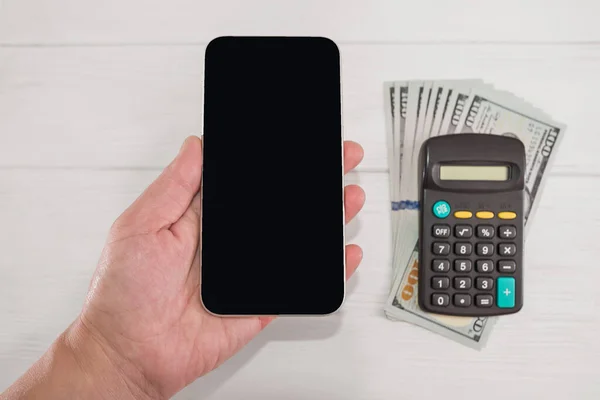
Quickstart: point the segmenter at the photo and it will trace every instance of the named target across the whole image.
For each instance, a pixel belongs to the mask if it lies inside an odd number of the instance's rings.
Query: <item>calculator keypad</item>
[[[446,217],[428,218],[422,221],[421,235],[429,232],[429,237],[422,242],[430,249],[429,254],[420,256],[429,265],[428,272],[422,272],[426,280],[418,282],[421,291],[421,285],[426,286],[420,301],[425,301],[429,311],[457,315],[485,316],[505,314],[520,308],[521,298],[517,295],[520,290],[522,230],[520,210],[510,211],[490,209],[476,209],[460,208],[461,202],[456,207],[448,212]],[[446,200],[450,208],[455,207],[451,201]]]

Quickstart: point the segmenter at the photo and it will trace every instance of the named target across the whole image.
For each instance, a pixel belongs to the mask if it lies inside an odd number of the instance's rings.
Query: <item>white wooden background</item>
[[[279,319],[237,356],[178,395],[177,399],[287,399],[368,400],[485,397],[492,399],[597,399],[600,395],[600,347],[597,337],[600,326],[599,210],[600,194],[600,131],[597,126],[600,88],[600,3],[596,0],[408,1],[308,0],[169,0],[0,0],[0,392],[33,362],[78,313],[108,228],[114,219],[164,167],[187,135],[201,131],[203,48],[212,37],[225,34],[326,35],[339,43],[343,59],[344,121],[347,138],[362,142],[366,152],[364,163],[348,180],[361,182],[367,193],[367,203],[360,217],[349,226],[350,238],[364,247],[364,264],[349,286],[349,295],[341,312],[327,318]],[[519,314],[500,319],[485,351],[476,352],[412,325],[387,321],[381,309],[390,283],[390,231],[382,87],[383,80],[415,78],[481,78],[525,98],[569,125],[528,240],[525,308]]]

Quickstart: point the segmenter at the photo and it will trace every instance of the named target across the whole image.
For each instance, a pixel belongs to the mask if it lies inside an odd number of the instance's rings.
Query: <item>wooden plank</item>
[[[600,199],[598,178],[551,176],[527,243],[525,306],[519,314],[501,319],[484,351],[477,353],[410,324],[387,321],[381,312],[390,281],[390,253],[387,175],[383,173],[359,173],[349,175],[348,182],[360,182],[368,194],[364,212],[348,228],[350,240],[364,246],[364,262],[356,277],[349,284],[347,300],[340,313],[324,318],[288,318],[277,321],[237,356],[181,393],[177,399],[236,399],[242,397],[272,399],[303,399],[308,398],[384,400],[396,395],[406,398],[433,398],[451,394],[456,397],[485,392],[490,399],[521,398],[566,398],[593,399],[600,395],[596,374],[600,367],[600,346],[595,334],[600,328],[600,317],[595,306],[600,302],[596,283],[600,277],[595,261],[600,217],[572,204],[596,204]],[[90,170],[16,170],[0,170],[0,218],[5,228],[0,233],[3,250],[0,254],[0,313],[3,317],[0,337],[0,390],[9,385],[78,313],[108,228],[113,220],[159,172],[139,170],[108,171]],[[489,387],[502,387],[490,392]]]
[[[186,135],[201,132],[202,112],[203,46],[149,46],[109,47],[3,48],[0,52],[0,166],[35,166],[103,168],[157,168],[165,165],[175,153]],[[570,126],[555,165],[555,173],[598,173],[600,165],[596,150],[600,145],[600,135],[596,135],[596,98],[600,88],[597,72],[600,67],[600,46],[584,45],[571,46],[509,45],[342,45],[341,49],[343,68],[344,122],[346,138],[361,142],[365,149],[365,160],[361,166],[362,170],[383,171],[387,170],[383,96],[383,80],[427,78],[445,79],[480,77],[502,89],[512,91]]]
[[[90,0],[4,0],[0,15],[0,42],[6,44],[139,43],[205,43],[218,35],[326,35],[343,42],[404,42],[419,41],[438,42],[443,41],[484,42],[489,41],[512,42],[532,42],[596,41],[600,39],[600,28],[595,18],[600,12],[600,5],[594,0],[505,0],[501,3],[475,2],[468,0],[443,1],[437,0],[412,1],[408,0],[257,0],[250,2],[243,0],[198,1],[192,0],[174,0],[166,2],[159,0],[105,0],[101,2]]]

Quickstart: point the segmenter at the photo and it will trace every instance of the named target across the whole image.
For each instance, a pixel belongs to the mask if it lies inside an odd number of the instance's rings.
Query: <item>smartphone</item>
[[[336,311],[343,303],[345,288],[343,141],[341,109],[340,54],[335,42],[323,37],[218,37],[209,43],[205,52],[201,242],[201,301],[206,310],[217,315],[323,315]]]

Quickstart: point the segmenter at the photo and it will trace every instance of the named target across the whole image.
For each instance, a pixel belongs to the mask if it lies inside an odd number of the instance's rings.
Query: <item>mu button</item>
[[[479,211],[476,213],[476,217],[480,219],[490,219],[494,217],[494,213],[490,211]]]
[[[508,220],[514,219],[516,218],[516,214],[515,212],[511,212],[505,211],[506,212],[502,212],[498,213],[498,218]]]

